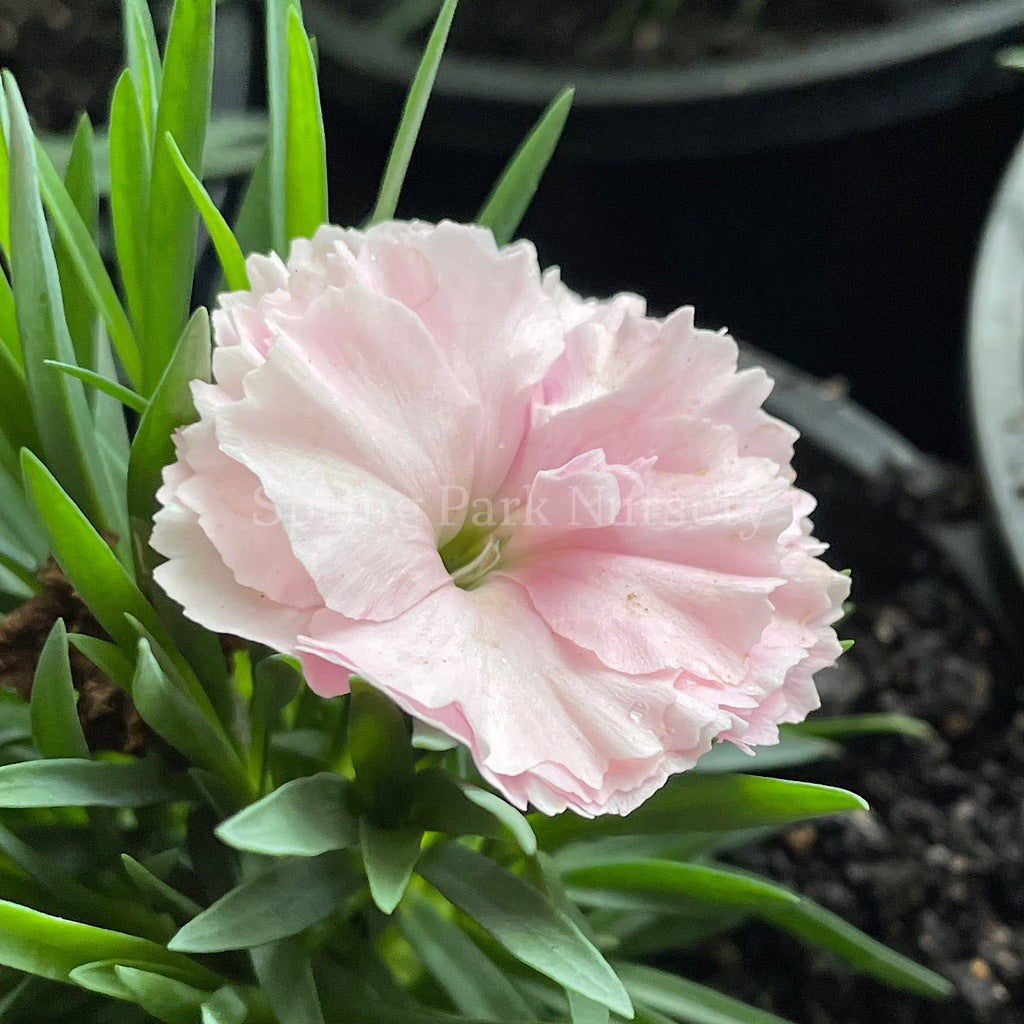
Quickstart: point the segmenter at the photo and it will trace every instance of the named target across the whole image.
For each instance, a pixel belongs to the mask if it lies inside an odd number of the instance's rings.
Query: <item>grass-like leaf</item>
[[[310,43],[297,8],[289,7],[287,20],[288,87],[285,168],[285,230],[288,241],[300,237],[310,237],[328,218],[326,148],[316,69]]]
[[[141,760],[122,762],[62,758],[24,762],[0,767],[0,808],[91,807],[141,807],[176,801],[194,800],[197,794],[185,776],[171,774],[156,760]]]
[[[931,998],[947,998],[953,993],[953,986],[949,981],[872,938],[838,916],[803,897],[796,905],[778,909],[760,908],[760,915],[777,927],[789,932],[812,947],[826,949],[856,969],[893,987]]]
[[[937,734],[930,724],[920,719],[897,713],[869,713],[813,719],[787,728],[796,735],[827,739],[845,739],[850,737],[866,735],[896,734],[919,740],[927,741],[936,739]]]
[[[25,448],[40,449],[41,442],[35,426],[28,386],[25,376],[12,351],[7,347],[0,345],[0,432],[8,440],[15,451]]]
[[[229,288],[233,290],[244,290],[249,288],[249,281],[243,254],[230,227],[203,185],[185,161],[172,136],[164,136],[164,143],[169,149],[176,168],[198,211],[202,217],[221,264]]]
[[[217,828],[217,836],[225,843],[240,850],[274,856],[316,856],[329,851],[354,847],[359,843],[358,823],[352,812],[353,794],[352,784],[343,777],[326,772],[288,782],[258,802],[244,809]]]
[[[134,673],[134,664],[115,644],[88,635],[72,633],[68,635],[68,642],[87,658],[105,674],[119,684],[126,692],[130,691],[132,677]]]
[[[533,198],[545,170],[556,148],[573,102],[574,89],[570,87],[563,90],[546,109],[508,164],[476,218],[478,224],[491,229],[499,246],[512,240]]]
[[[395,704],[378,690],[361,680],[353,679],[348,739],[349,751],[355,771],[356,788],[366,807],[380,825],[387,827],[401,820],[406,811],[414,772],[414,755],[405,718]]]
[[[42,451],[57,475],[98,525],[115,531],[124,526],[95,441],[90,412],[81,383],[54,373],[43,364],[46,358],[73,364],[75,355],[64,314],[56,265],[38,185],[35,142],[20,94],[12,77],[5,71],[3,77],[10,123],[11,161],[10,173],[12,282],[25,365],[25,380]]]
[[[55,253],[67,320],[78,365],[88,367],[93,366],[96,311],[88,291],[76,267],[74,257],[62,240],[58,237]],[[96,190],[93,157],[94,134],[88,114],[82,113],[74,134],[64,184],[68,196],[81,218],[90,237],[95,240],[98,234],[99,206]]]
[[[672,974],[639,964],[616,962],[615,966],[632,997],[639,1006],[648,1007],[665,1014],[672,1020],[694,1024],[790,1024],[782,1018],[724,995],[706,987]]]
[[[34,676],[31,699],[32,736],[35,746],[45,758],[90,758],[89,749],[79,720],[77,708],[78,700],[72,677],[66,629],[62,619],[57,619],[41,651]]]
[[[150,270],[146,257],[146,238],[152,155],[152,148],[147,135],[140,98],[130,72],[125,71],[118,80],[112,98],[108,143],[109,149],[110,209],[121,279],[128,305],[137,326],[141,323],[145,312],[144,305]]]
[[[145,412],[149,404],[146,399],[130,389],[92,370],[84,369],[80,366],[63,363],[53,360],[46,360],[45,364],[58,371],[80,380],[84,383],[113,398],[123,405],[141,414]]]
[[[160,484],[163,467],[173,462],[175,457],[172,435],[175,429],[196,419],[189,384],[194,379],[209,380],[210,374],[211,346],[209,320],[206,310],[201,308],[194,314],[186,327],[140,422],[131,450],[128,479],[128,508],[135,528],[147,540],[151,520],[156,508],[155,494]]]
[[[530,1020],[535,1015],[503,971],[495,965],[467,934],[450,919],[438,913],[424,900],[414,900],[403,906],[399,913],[399,926],[403,935],[421,961],[458,1010],[468,1017],[508,1023]]]
[[[88,225],[83,219],[42,145],[36,142],[36,153],[42,197],[62,244],[66,248],[68,261],[77,271],[83,288],[103,320],[130,380],[137,383],[142,375],[139,350],[132,328],[123,309]]]
[[[691,831],[723,831],[781,825],[809,818],[867,808],[866,803],[857,795],[832,787],[741,774],[678,776],[627,817],[606,816],[587,823],[584,830],[573,815],[534,820],[534,827],[543,848],[555,847],[578,836],[590,840],[603,836]]]
[[[0,348],[5,349],[9,358],[19,369],[23,367],[23,358],[18,330],[14,298],[6,273],[0,273]],[[6,191],[4,183],[0,180],[0,189],[4,189],[3,200],[6,204]],[[0,98],[0,107],[4,104]]]
[[[617,976],[595,947],[574,922],[533,886],[483,855],[451,842],[431,848],[420,860],[416,871],[454,904],[487,931],[515,957],[556,982],[599,1002],[622,1016],[632,1017],[632,1009],[628,996]]]
[[[781,888],[743,874],[701,864],[662,860],[630,860],[573,869],[565,873],[564,882],[579,904],[609,909],[643,909],[657,911],[672,907],[690,909],[697,903],[756,909],[763,906],[794,905],[798,898]]]
[[[457,5],[457,0],[446,0],[435,23],[416,74],[410,86],[403,112],[394,140],[370,222],[375,223],[390,219],[394,216],[406,174],[420,129]]]
[[[290,1024],[325,1024],[325,1019],[312,969],[311,956],[300,936],[296,936],[250,950],[253,967],[262,989],[269,1001],[278,1020]]]
[[[316,857],[275,862],[265,872],[245,881],[183,927],[170,942],[169,949],[181,952],[216,952],[256,947],[297,934],[326,917],[353,893],[353,878],[344,854],[333,852]]]
[[[162,70],[154,25],[146,0],[122,0],[125,47],[128,69],[140,100],[142,116],[147,137],[152,139],[160,94]]]
[[[0,963],[17,970],[62,982],[71,982],[71,972],[83,965],[104,959],[152,965],[155,971],[163,971],[208,989],[218,988],[222,981],[216,975],[189,959],[149,940],[47,915],[27,908],[0,900]]]
[[[197,700],[202,695],[176,679],[171,663],[160,664],[149,641],[144,638],[139,641],[131,694],[140,715],[163,739],[187,756],[195,766],[207,769],[226,784],[235,798],[243,805],[250,797],[246,775],[236,752],[217,720],[212,707]]]
[[[377,907],[385,914],[391,914],[398,905],[407,887],[420,854],[424,830],[416,827],[381,828],[365,818],[360,821],[360,841],[363,857],[363,863],[372,897]]]
[[[743,772],[760,774],[771,773],[839,755],[842,748],[825,740],[790,732],[787,726],[780,731],[780,742],[774,746],[758,748],[754,755],[749,754],[732,744],[725,742],[716,743],[698,762],[693,771],[698,774]]]
[[[192,200],[182,182],[168,148],[158,144],[154,150],[145,251],[150,266],[160,266],[160,275],[150,278],[145,301],[144,327],[142,333],[146,353],[141,390],[148,395],[157,387],[173,354],[188,314],[194,274],[197,217]],[[169,132],[187,163],[202,177],[204,147],[211,100],[214,19],[214,0],[175,0],[165,53],[155,138],[160,141]]]
[[[21,460],[27,489],[49,537],[53,553],[65,575],[108,634],[126,649],[134,647],[136,634],[124,615],[129,612],[164,642],[166,634],[154,611],[114,553],[49,471],[32,453],[25,451]]]

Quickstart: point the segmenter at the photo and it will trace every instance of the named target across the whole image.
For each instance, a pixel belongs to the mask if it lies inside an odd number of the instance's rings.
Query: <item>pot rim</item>
[[[1014,561],[1019,579],[1024,583],[1024,140],[1020,141],[1011,158],[990,209],[976,259],[968,316],[967,356],[968,390],[971,422],[981,467],[1003,539]]]
[[[548,102],[568,81],[576,86],[576,107],[616,107],[686,103],[805,87],[897,67],[996,35],[1024,24],[1024,6],[1017,0],[976,0],[970,3],[923,13],[893,26],[856,30],[835,41],[825,41],[776,55],[705,62],[680,69],[664,68],[604,71],[575,67],[535,67],[513,61],[447,54],[438,72],[434,94],[534,106]],[[375,26],[351,20],[336,9],[332,0],[305,0],[306,21],[326,51],[349,66],[373,77],[405,85],[414,75],[420,56],[415,48],[401,44]]]

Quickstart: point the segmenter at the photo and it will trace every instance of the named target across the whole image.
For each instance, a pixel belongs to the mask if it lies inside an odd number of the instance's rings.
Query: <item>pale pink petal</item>
[[[550,814],[570,806],[584,814],[627,805],[642,789],[648,794],[667,777],[661,769],[667,749],[678,762],[691,764],[709,748],[714,726],[723,727],[717,708],[703,708],[700,717],[672,715],[679,700],[672,671],[633,677],[611,671],[591,655],[554,636],[531,606],[524,592],[511,581],[495,579],[472,591],[443,587],[397,619],[380,624],[352,623],[326,612],[315,617],[299,649],[348,668],[383,689],[405,709],[469,746],[484,776],[523,807],[527,799]]]
[[[525,587],[535,608],[552,630],[581,647],[593,652],[609,667],[633,675],[669,669],[686,670],[705,679],[736,686],[745,679],[750,656],[772,618],[771,593],[784,581],[767,577],[740,577],[661,561],[583,548],[545,552],[542,558],[508,570],[508,574]]]
[[[215,632],[233,634],[287,653],[294,652],[297,635],[308,631],[311,614],[310,609],[298,609],[279,604],[260,592],[240,585],[200,526],[197,515],[182,506],[168,504],[156,514],[151,542],[153,548],[169,560],[155,569],[154,579],[168,595],[182,606],[188,618]]]

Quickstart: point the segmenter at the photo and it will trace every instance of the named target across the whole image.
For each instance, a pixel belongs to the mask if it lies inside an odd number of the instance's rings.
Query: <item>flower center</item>
[[[468,590],[474,589],[501,562],[504,540],[494,532],[476,526],[466,525],[455,537],[440,549],[439,553],[443,563],[457,587]]]

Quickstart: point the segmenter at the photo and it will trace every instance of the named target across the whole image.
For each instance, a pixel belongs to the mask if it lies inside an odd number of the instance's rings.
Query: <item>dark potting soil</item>
[[[94,123],[104,122],[110,93],[122,60],[119,0],[0,0],[0,64],[13,72],[35,124],[42,130],[65,131],[73,128],[80,110],[87,110]]]
[[[810,41],[834,38],[852,30],[895,23],[932,7],[960,3],[965,0],[676,0],[539,0],[473,0],[461,6],[451,32],[449,47],[464,53],[544,65],[582,64],[600,67],[670,65],[685,65],[714,58],[739,58],[801,47]],[[337,0],[353,14],[372,17],[394,11],[409,0]]]
[[[830,562],[852,568],[855,609],[839,629],[856,646],[819,679],[825,713],[904,712],[932,723],[939,737],[934,743],[891,736],[847,740],[845,756],[785,775],[849,788],[867,798],[872,810],[827,823],[797,827],[784,837],[731,855],[736,864],[767,874],[826,906],[871,935],[951,978],[959,991],[953,1002],[937,1003],[897,993],[764,926],[747,926],[694,952],[666,958],[672,968],[802,1024],[1024,1024],[1024,675],[1009,659],[977,605],[912,525],[924,518],[962,515],[965,491],[959,486],[925,508],[907,500],[866,493],[863,485],[806,450],[799,457],[800,482],[819,497],[816,533],[832,543]]]

